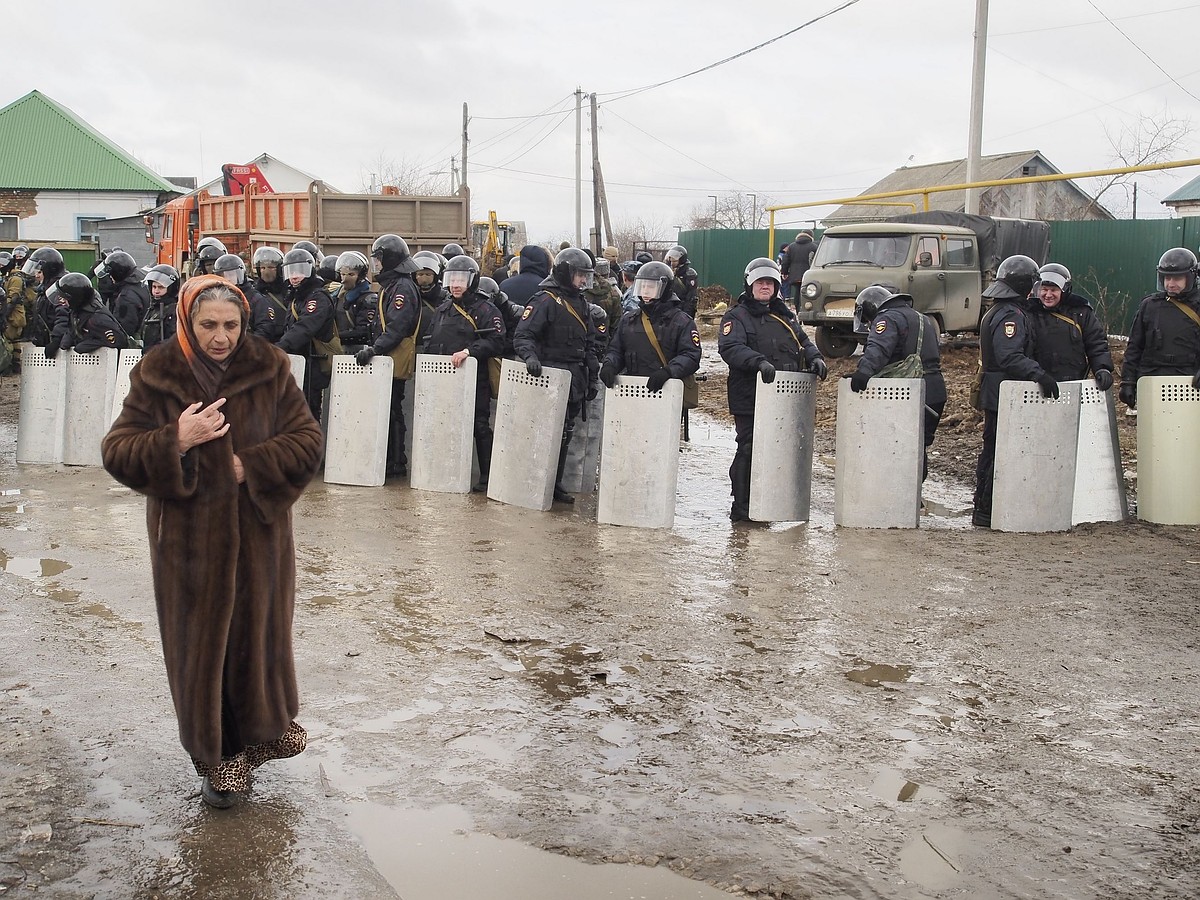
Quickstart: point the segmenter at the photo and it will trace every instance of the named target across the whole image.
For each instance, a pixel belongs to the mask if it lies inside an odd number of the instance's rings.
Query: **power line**
[[[744,188],[748,191],[754,191],[748,185],[719,171],[687,154],[650,133],[611,110],[605,111],[614,116],[648,137],[702,167]]]
[[[1131,38],[1091,0],[1088,0],[1090,6],[1094,9],[1124,38],[1173,83],[1187,95],[1200,102],[1200,98],[1184,87],[1154,59]]]
[[[551,127],[539,138],[535,142],[523,149],[519,149],[516,155],[495,166],[484,165],[477,167],[476,172],[487,172],[511,164],[526,155],[542,143],[562,125],[571,115],[571,110],[562,113],[558,121],[551,124]]]
[[[684,74],[653,84],[623,91],[605,92],[600,93],[596,96],[608,96],[617,95],[604,103],[610,103],[625,99],[640,93],[655,89],[713,69],[733,61],[765,47],[856,4],[860,0],[846,0],[838,6],[790,30],[733,55]]]
[[[995,33],[989,33],[989,40],[996,37],[1017,36],[1103,24],[1104,22],[1096,20],[1084,22],[1015,31]],[[1108,22],[1121,21],[1185,11],[1200,8],[1200,4],[1191,4],[1191,5],[1164,10],[1118,17]]]
[[[556,101],[548,106],[540,113],[530,116],[523,117],[521,122],[504,130],[490,138],[485,139],[477,146],[473,148],[473,152],[478,153],[490,148],[507,137],[517,133],[538,119],[550,116],[557,116],[562,114],[562,110],[557,108],[565,102],[573,99],[573,93]],[[469,121],[473,121],[477,117],[471,116]],[[503,117],[507,119],[518,117]]]

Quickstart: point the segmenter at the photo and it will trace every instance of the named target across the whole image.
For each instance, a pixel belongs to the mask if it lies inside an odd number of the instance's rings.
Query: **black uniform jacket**
[[[999,298],[982,318],[980,336],[980,350],[983,372],[981,387],[981,402],[983,410],[998,411],[1000,384],[1006,380],[1025,380],[1034,381],[1047,374],[1033,357],[1033,337],[1024,308],[1024,299],[1012,291],[1010,296]]]
[[[396,349],[403,340],[414,333],[424,318],[423,307],[417,286],[410,273],[391,268],[379,273],[378,279],[381,288],[376,316],[372,325],[371,337],[375,353],[379,355],[389,354]]]
[[[821,355],[797,321],[794,313],[777,293],[767,304],[757,300],[745,292],[722,318],[718,340],[718,351],[729,366],[726,392],[731,415],[753,415],[758,367],[765,359],[779,371],[804,371]]]
[[[1200,368],[1200,327],[1163,292],[1158,292],[1143,299],[1134,317],[1122,369],[1122,383],[1136,383],[1137,377],[1159,375],[1194,375]],[[1200,316],[1200,289],[1194,289],[1176,299]]]
[[[487,378],[486,360],[503,355],[505,340],[505,325],[499,310],[486,298],[476,293],[466,294],[458,300],[447,299],[435,312],[424,351],[431,354],[450,355],[463,349],[479,361],[477,376]]]
[[[1090,305],[1073,294],[1067,294],[1053,309],[1046,309],[1035,297],[1029,304],[1029,322],[1034,334],[1034,356],[1039,365],[1057,381],[1080,380],[1100,370],[1113,371],[1113,365],[1106,330]]]
[[[916,351],[922,314],[900,301],[897,305],[885,305],[868,326],[867,342],[857,366],[857,371],[872,378],[886,366],[902,360]],[[925,386],[925,402],[929,405],[946,402],[947,396],[944,378],[941,370],[937,325],[925,316],[925,324],[920,348]]]
[[[697,372],[701,357],[700,338],[694,320],[681,311],[672,300],[657,300],[621,317],[605,356],[605,362],[615,366],[619,374],[646,376],[664,367],[662,359],[651,344],[643,317],[648,317],[659,346],[667,361],[666,366],[671,378],[682,379]]]

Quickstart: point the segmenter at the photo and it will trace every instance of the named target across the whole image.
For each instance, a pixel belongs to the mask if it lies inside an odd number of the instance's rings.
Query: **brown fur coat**
[[[177,450],[177,421],[183,409],[204,398],[176,340],[152,349],[132,371],[130,390],[121,413],[102,443],[104,467],[118,481],[145,495],[153,581],[165,662],[183,747],[195,758],[211,766],[249,746],[279,738],[299,710],[292,647],[295,567],[290,509],[321,464],[322,434],[292,376],[287,355],[258,337],[246,334],[223,379],[218,395],[228,399],[222,410],[231,426],[225,437],[194,447],[182,459]],[[237,485],[232,454],[236,453],[244,464],[245,482]]]

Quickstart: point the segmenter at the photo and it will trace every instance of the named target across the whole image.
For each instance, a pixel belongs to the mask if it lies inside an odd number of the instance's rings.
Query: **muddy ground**
[[[731,528],[726,518],[732,433],[720,416],[719,366],[706,359],[709,415],[697,414],[681,462],[676,528],[663,532],[596,526],[594,497],[540,514],[470,497],[417,493],[399,482],[375,489],[313,484],[294,510],[298,559],[297,660],[309,748],[300,758],[264,768],[250,798],[230,812],[207,810],[175,732],[150,593],[142,501],[96,469],[15,465],[16,379],[0,383],[0,893],[10,896],[90,897],[717,898],[729,893],[788,898],[1194,897],[1200,894],[1200,666],[1197,600],[1200,529],[1133,523],[1083,526],[1057,536],[976,531],[967,524],[978,424],[951,401],[925,493],[930,511],[919,530],[874,532],[834,528],[830,383],[824,387],[811,523]]]

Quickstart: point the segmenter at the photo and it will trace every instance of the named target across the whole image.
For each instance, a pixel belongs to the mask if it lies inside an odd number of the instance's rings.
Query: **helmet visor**
[[[1054,272],[1041,272],[1040,277],[1041,283],[1055,286],[1061,290],[1065,289],[1067,279],[1061,274]]]
[[[445,272],[443,277],[447,289],[453,289],[457,288],[465,290],[469,287],[472,279],[472,273],[467,271],[455,270]]]
[[[751,269],[746,274],[746,282],[751,285],[760,278],[767,278],[771,279],[777,283],[781,283],[781,278],[780,271],[772,266],[764,264]]]
[[[585,290],[592,288],[594,284],[594,271],[576,268],[572,268],[571,273],[572,279],[583,276],[581,288]]]
[[[285,263],[283,266],[283,277],[288,280],[296,276],[306,279],[312,275],[313,267],[312,263],[306,261],[302,262]]]
[[[37,273],[41,268],[41,262],[30,257],[23,265],[21,270],[23,274],[31,276]]]
[[[240,285],[243,281],[244,275],[244,270],[235,266],[234,268],[225,270],[218,273],[224,279],[236,285]]]
[[[634,291],[636,296],[642,300],[651,301],[659,299],[663,296],[664,285],[662,279],[655,278],[651,279],[645,278],[637,278],[634,282]]]
[[[157,283],[164,287],[169,288],[173,281],[169,276],[162,272],[152,270],[147,273],[144,279],[145,283]]]

